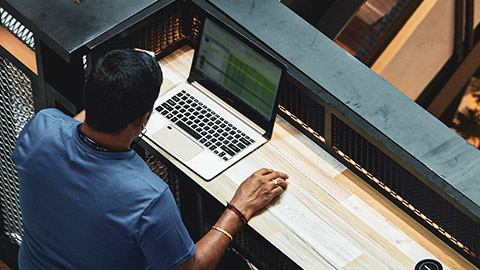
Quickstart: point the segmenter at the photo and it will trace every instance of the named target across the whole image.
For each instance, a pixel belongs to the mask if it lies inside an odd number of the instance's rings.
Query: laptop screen
[[[265,55],[264,51],[246,41],[241,40],[230,31],[229,32],[207,17],[204,23],[203,30],[194,61],[194,70],[198,72],[215,86],[221,88],[237,98],[254,110],[267,121],[271,119],[276,105],[277,94],[283,72],[282,67],[268,59]],[[210,90],[210,86],[206,87]]]

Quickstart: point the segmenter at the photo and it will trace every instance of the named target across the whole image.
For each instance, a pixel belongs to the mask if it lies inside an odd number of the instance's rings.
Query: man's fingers
[[[267,176],[268,179],[272,179],[279,178],[288,179],[289,176],[286,174],[282,172],[276,171],[272,169],[261,168],[253,174],[258,174],[263,176]]]
[[[280,178],[285,179],[285,180],[289,178],[290,177],[286,174],[282,172],[276,171],[272,171],[271,173],[266,175],[269,179],[273,179]]]
[[[280,178],[280,181],[279,179],[278,183],[282,188],[283,189],[285,190],[287,188],[288,184],[288,183],[284,178]]]
[[[275,187],[272,191],[273,198],[274,197],[275,197],[283,193],[284,192],[284,188],[281,187],[283,186],[279,186]]]
[[[288,183],[282,178],[276,178],[269,182],[273,183],[273,187],[274,189],[278,187],[281,187],[282,189],[286,189],[288,185]]]
[[[260,169],[256,172],[254,173],[257,173],[261,175],[266,175],[271,173],[275,170],[263,168],[261,169]]]

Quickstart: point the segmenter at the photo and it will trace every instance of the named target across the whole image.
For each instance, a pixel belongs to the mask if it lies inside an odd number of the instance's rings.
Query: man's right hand
[[[239,187],[230,203],[240,210],[247,220],[251,218],[253,214],[270,202],[274,198],[282,193],[288,185],[286,181],[289,177],[284,173],[268,169],[260,169],[247,178]],[[214,269],[223,254],[230,243],[229,236],[219,230],[211,229],[203,238],[196,243],[197,248],[193,257],[176,269]],[[243,224],[233,212],[227,209],[215,224],[215,227],[219,228],[232,236],[234,235],[242,228]]]
[[[230,203],[240,210],[247,220],[249,220],[253,214],[270,202],[274,198],[282,193],[287,188],[288,184],[285,180],[289,177],[284,173],[270,169],[260,169],[247,178],[239,187]]]

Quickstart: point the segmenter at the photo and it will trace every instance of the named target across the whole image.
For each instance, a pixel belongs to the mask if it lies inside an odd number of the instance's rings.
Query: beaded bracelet
[[[227,209],[229,209],[233,211],[237,216],[239,218],[243,225],[247,224],[248,221],[247,220],[243,214],[233,205],[227,202]]]

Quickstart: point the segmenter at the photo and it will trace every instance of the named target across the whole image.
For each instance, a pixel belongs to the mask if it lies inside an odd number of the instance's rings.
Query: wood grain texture
[[[445,243],[399,208],[389,200],[379,193],[363,180],[349,170],[346,171],[334,178],[354,193],[364,202],[376,212],[380,214],[394,226],[399,230],[407,235],[411,239],[417,243],[423,248],[429,252],[435,257],[440,259],[444,267],[452,269],[479,269],[451,248]]]
[[[264,167],[284,171],[290,176],[288,189],[280,196],[250,220],[249,225],[270,242],[304,269],[412,269],[419,260],[427,258],[438,258],[446,269],[476,269],[473,265],[431,233],[335,159],[284,120],[278,116],[271,141],[246,157],[210,182],[205,181],[146,138],[144,140],[184,172],[194,181],[223,204],[231,199],[238,185],[253,172]],[[176,84],[183,80],[188,72],[191,59],[191,50],[184,48],[160,61],[169,83]],[[176,66],[176,57],[180,62]]]

